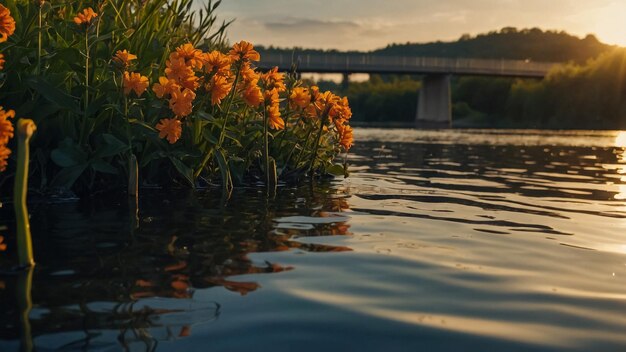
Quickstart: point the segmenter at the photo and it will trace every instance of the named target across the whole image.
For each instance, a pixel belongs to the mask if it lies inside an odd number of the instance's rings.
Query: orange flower
[[[130,66],[130,61],[137,59],[137,56],[130,53],[126,50],[118,50],[112,59],[114,62],[123,67],[126,68]]]
[[[286,89],[284,82],[284,74],[278,72],[278,67],[274,67],[268,72],[261,75],[261,79],[263,83],[266,90],[271,90],[275,89],[279,92],[285,91]]]
[[[280,113],[279,104],[279,96],[277,90],[273,90],[264,92],[266,111],[268,118],[268,123],[271,128],[279,130],[280,129],[284,129],[285,125]]]
[[[155,129],[159,130],[159,138],[166,138],[170,144],[174,144],[181,136],[182,132],[182,126],[181,121],[175,118],[169,119],[161,119],[157,125]]]
[[[244,62],[242,66],[240,71],[241,77],[242,77],[244,82],[248,82],[257,81],[260,79],[260,75],[250,66],[249,62]]]
[[[280,130],[284,129],[285,125],[285,124],[281,116],[278,105],[271,105],[267,107],[268,121],[269,127],[273,129]]]
[[[14,137],[14,128],[10,121],[7,120],[10,118],[14,118],[15,114],[13,110],[4,111],[0,105],[0,171],[4,171],[8,163],[7,161],[11,151],[6,145],[10,138]]]
[[[222,53],[218,51],[214,51],[207,53],[203,54],[202,59],[204,66],[205,72],[228,76],[230,74],[231,60],[229,56]]]
[[[5,62],[4,55],[2,54],[0,54],[0,70],[4,69],[4,66]]]
[[[263,102],[264,98],[261,90],[256,81],[252,81],[244,87],[243,94],[242,93],[243,99],[249,106],[253,107],[257,107]]]
[[[317,86],[311,86],[309,89],[311,97],[311,102],[310,104],[306,109],[307,116],[314,118],[318,117],[319,112],[317,107],[318,105],[318,100],[320,99],[321,95],[319,91],[319,87]]]
[[[190,43],[186,43],[176,48],[176,52],[172,53],[170,56],[171,59],[182,58],[184,59],[187,65],[195,69],[201,69],[203,65],[203,54],[201,50],[197,49]]]
[[[229,54],[233,61],[241,60],[244,61],[248,60],[251,61],[260,61],[260,54],[253,49],[253,44],[243,40],[238,43],[236,43],[230,51]]]
[[[81,12],[77,13],[77,16],[72,20],[78,25],[84,24],[87,25],[87,26],[91,24],[92,20],[96,18],[99,14],[95,13],[91,7],[88,7]]]
[[[0,107],[0,145],[7,144],[10,138],[14,137],[14,129],[12,123],[7,119],[15,117],[15,113],[13,110],[9,110],[5,111],[1,105]]]
[[[181,87],[177,84],[175,80],[165,77],[161,76],[159,79],[159,83],[155,83],[152,87],[153,92],[154,91],[158,98],[162,98],[167,95],[171,95],[173,91],[180,91]]]
[[[200,85],[198,76],[193,75],[185,78],[183,78],[179,80],[179,84],[184,88],[191,89],[189,90],[195,91],[199,86]]]
[[[7,41],[8,37],[14,33],[15,29],[15,21],[11,14],[9,9],[4,6],[5,5],[0,4],[0,43]]]
[[[211,82],[211,99],[212,105],[220,104],[222,99],[226,97],[230,91],[232,86],[225,77],[217,75],[213,75]]]
[[[192,68],[186,64],[185,59],[176,55],[170,56],[170,60],[166,60],[166,67],[165,71],[166,75],[169,79],[173,79],[177,81],[180,85],[191,90],[195,90],[199,85],[197,76],[196,77]]]
[[[135,92],[138,98],[144,93],[147,88],[149,84],[148,78],[145,76],[143,76],[139,73],[130,72],[125,71],[123,75],[123,82],[124,94],[129,95],[131,90]]]
[[[279,103],[279,95],[277,91],[275,90],[268,90],[264,91],[264,98],[267,106],[268,105],[278,105]]]
[[[297,87],[293,89],[291,94],[289,98],[292,106],[296,106],[302,109],[306,108],[310,104],[311,100],[311,95],[308,88],[302,87]]]
[[[341,98],[335,96],[337,101],[333,103],[329,111],[329,115],[332,119],[337,120],[348,120],[352,117],[352,112],[349,106],[347,97]]]
[[[339,133],[339,144],[344,147],[347,152],[350,149],[353,144],[353,130],[351,126],[341,123],[336,125],[337,128]]]
[[[315,107],[319,112],[323,112],[327,111],[330,113],[331,109],[339,102],[340,98],[336,95],[329,91],[320,94],[316,97],[316,101],[314,103]]]
[[[4,242],[4,237],[2,236],[0,236],[0,251],[6,251],[7,247],[6,243],[2,243]],[[1,154],[1,150],[0,152]]]
[[[193,101],[197,95],[192,91],[186,88],[181,91],[172,91],[171,96],[169,103],[170,108],[174,113],[178,117],[183,117],[188,115],[192,113],[193,107]]]
[[[8,164],[8,159],[11,153],[11,151],[6,145],[0,144],[0,172],[5,171],[6,168]]]

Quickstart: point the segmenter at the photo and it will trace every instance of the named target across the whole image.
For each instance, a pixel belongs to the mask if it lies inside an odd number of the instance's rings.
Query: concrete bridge
[[[382,74],[415,74],[424,76],[418,102],[418,110],[416,114],[416,123],[420,125],[429,124],[449,125],[451,118],[450,75],[462,75],[531,78],[541,79],[558,63],[536,62],[525,60],[501,60],[457,58],[408,57],[354,54],[307,54],[294,56],[285,54],[263,53],[259,65],[260,69],[268,69],[277,65],[280,71],[290,71],[294,63],[297,67],[297,71],[301,73],[343,73],[346,84],[350,74],[355,73]]]

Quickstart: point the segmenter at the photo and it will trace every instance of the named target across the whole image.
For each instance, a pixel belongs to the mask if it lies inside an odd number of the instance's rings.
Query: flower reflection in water
[[[329,221],[348,208],[346,191],[336,187],[319,188],[314,191],[308,188],[285,192],[272,201],[262,197],[253,189],[232,195],[231,205],[220,204],[219,198],[211,194],[145,194],[140,201],[139,221],[134,207],[122,208],[117,201],[85,204],[59,204],[36,209],[33,214],[37,246],[45,245],[48,250],[42,251],[33,281],[33,300],[37,307],[30,319],[36,345],[76,348],[121,344],[128,350],[130,345],[139,344],[150,350],[160,341],[184,338],[193,333],[193,326],[217,320],[221,311],[219,303],[194,297],[195,291],[220,287],[243,296],[262,288],[256,281],[232,279],[236,276],[263,273],[281,273],[295,268],[273,262],[255,262],[248,256],[253,253],[295,250],[310,252],[350,251],[347,247],[306,243],[294,240],[294,236],[322,236],[347,235],[349,227],[344,221]],[[0,319],[0,340],[19,338],[18,314],[12,293],[15,286],[14,279],[1,277],[0,308],[5,313]],[[280,218],[298,217],[300,224],[282,225]],[[0,267],[7,267],[11,255],[0,257]]]

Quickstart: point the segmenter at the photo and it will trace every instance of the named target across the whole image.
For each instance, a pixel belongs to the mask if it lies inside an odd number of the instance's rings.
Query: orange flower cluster
[[[268,119],[268,123],[270,128],[278,130],[284,129],[285,125],[284,121],[281,117],[280,109],[279,104],[280,103],[278,90],[274,89],[265,91],[265,106],[266,112]]]
[[[175,51],[170,54],[169,58],[166,62],[165,76],[159,77],[159,82],[153,85],[152,89],[159,98],[165,98],[169,99],[169,106],[173,113],[180,119],[192,113],[193,109],[193,101],[196,97],[196,91],[200,84],[200,79],[196,75],[196,71],[202,69],[204,65],[204,56],[201,50],[195,49],[192,44],[188,43],[178,47]],[[168,139],[173,144],[172,139]]]
[[[0,43],[6,42],[10,36],[14,33],[15,29],[15,20],[11,15],[10,10],[6,7],[0,3]]]
[[[353,144],[353,128],[347,124],[352,115],[348,100],[346,97],[341,98],[329,91],[320,94],[318,86],[313,86],[307,89],[303,87],[297,87],[292,90],[289,100],[292,107],[297,107],[304,110],[307,116],[311,117],[318,118],[324,114],[328,116],[333,123],[337,131],[339,144],[344,147],[346,151],[350,149]]]
[[[220,105],[233,89],[245,104],[254,108],[262,107],[269,127],[274,130],[281,130],[285,128],[285,121],[281,115],[280,94],[286,91],[285,76],[275,67],[264,73],[258,73],[252,65],[254,61],[260,60],[260,55],[249,42],[242,41],[235,44],[227,55],[217,51],[203,52],[189,43],[182,45],[172,52],[166,62],[165,76],[160,76],[157,83],[153,84],[152,90],[158,98],[168,99],[170,109],[176,117],[161,119],[156,127],[160,138],[166,138],[171,144],[176,143],[182,133],[182,124],[181,120],[193,112],[193,104],[197,94],[206,94],[212,105]],[[307,117],[319,119],[323,116],[325,121],[330,124],[323,129],[328,132],[334,125],[335,140],[347,151],[353,144],[353,133],[348,121],[352,115],[347,98],[342,98],[330,92],[320,93],[318,86],[310,87],[294,87],[287,97],[289,106],[293,109],[298,109]],[[237,87],[233,88],[235,73],[237,73]]]
[[[240,73],[242,77],[242,82],[240,88],[244,102],[248,105],[252,107],[258,107],[263,103],[264,99],[262,91],[258,84],[260,79],[260,75],[251,67],[249,62],[244,62],[241,67]]]
[[[279,104],[280,100],[279,97],[279,93],[284,92],[286,89],[284,82],[284,75],[278,72],[278,68],[275,67],[260,76],[261,85],[264,87],[265,105],[266,113],[268,117],[268,123],[270,128],[278,130],[284,129],[285,125],[284,121],[281,116]]]
[[[339,144],[344,147],[347,152],[353,146],[353,131],[352,127],[348,125],[349,119],[351,118],[352,114],[347,97],[340,98],[336,96],[328,99],[333,102],[327,103],[331,105],[328,107],[329,115],[339,135]]]
[[[193,103],[197,95],[197,90],[202,86],[210,96],[212,105],[219,105],[232,89],[231,57],[218,51],[203,52],[188,43],[178,47],[175,51],[171,53],[166,63],[165,76],[159,77],[159,82],[154,84],[152,88],[157,97],[169,99],[169,106],[178,120],[193,113]],[[157,128],[162,136],[167,136],[169,143],[175,143],[180,136],[180,133],[170,133],[172,129],[161,120]]]
[[[89,26],[92,22],[98,15],[91,7],[88,7],[81,12],[77,13],[73,20],[76,25],[84,25]]]
[[[0,171],[4,171],[6,169],[7,163],[8,158],[11,153],[11,151],[7,146],[9,139],[13,138],[14,134],[14,128],[12,124],[8,119],[15,117],[15,112],[12,110],[5,111],[0,105]]]
[[[4,6],[5,5],[0,4],[0,43],[6,42],[10,36],[14,33],[15,29],[15,21],[11,14],[9,9]],[[0,70],[4,69],[5,60],[3,54],[0,54]]]

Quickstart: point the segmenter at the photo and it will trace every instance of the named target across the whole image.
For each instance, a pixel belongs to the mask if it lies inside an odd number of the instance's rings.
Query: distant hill
[[[603,53],[615,47],[600,42],[594,35],[588,35],[582,39],[562,31],[546,31],[536,28],[519,30],[513,27],[507,27],[500,30],[474,36],[464,35],[456,41],[446,42],[391,44],[384,48],[367,52],[371,54],[395,56],[456,57],[495,59],[516,59],[537,61],[564,62],[572,61],[578,63],[582,63]],[[302,48],[288,49],[268,47],[270,48],[261,48],[260,52],[280,52],[291,53],[295,50],[298,54],[309,54],[325,52],[331,52],[337,54],[358,52],[340,52],[336,50],[328,51]]]

